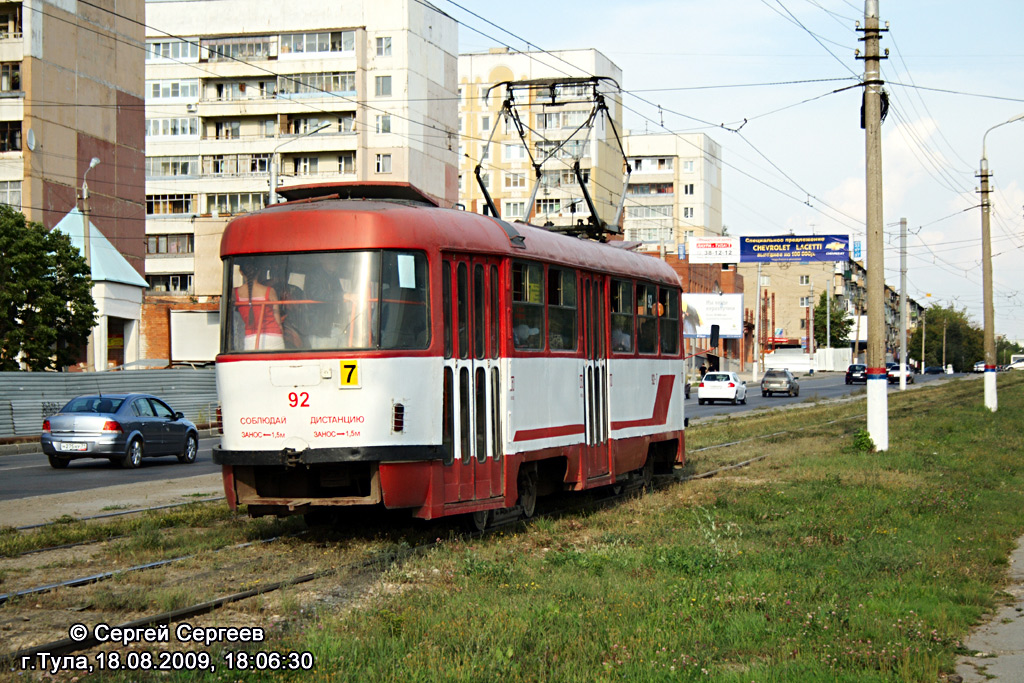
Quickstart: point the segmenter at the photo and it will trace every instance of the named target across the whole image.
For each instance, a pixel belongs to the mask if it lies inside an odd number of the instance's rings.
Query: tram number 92
[[[288,402],[290,407],[309,407],[309,392],[290,392],[288,395]]]

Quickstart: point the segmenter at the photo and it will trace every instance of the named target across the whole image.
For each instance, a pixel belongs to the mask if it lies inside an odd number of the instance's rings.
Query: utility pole
[[[900,309],[900,390],[904,391],[906,387],[906,375],[909,369],[907,362],[908,349],[907,342],[907,297],[906,293],[907,283],[907,267],[906,258],[907,236],[907,218],[900,218],[900,276],[901,280],[899,305]]]
[[[926,365],[926,351],[925,347],[926,333],[926,315],[927,309],[924,309],[921,316],[922,320],[921,350],[920,366],[922,373]]]
[[[89,166],[83,174],[83,180],[81,188],[83,225],[83,255],[89,272],[90,282],[92,279],[91,238],[89,192],[87,182],[87,176],[90,170],[96,167],[102,161],[97,157],[92,157]],[[96,348],[95,326],[89,330],[86,347],[86,371],[92,371],[96,370],[95,358]]]
[[[942,355],[942,363],[943,371],[946,372],[946,336],[948,321],[948,319],[944,319],[943,324],[943,332]]]
[[[990,222],[991,208],[989,182],[990,175],[986,153],[985,143],[988,133],[998,127],[1024,119],[1024,113],[987,129],[983,136],[982,157],[980,162],[982,235],[983,299],[984,321],[984,404],[993,413],[998,409],[996,371],[996,351],[994,323],[993,279]]]
[[[826,290],[826,347],[830,356],[829,366],[832,367],[831,354],[830,317],[831,319],[830,307],[831,293],[833,288],[834,270],[833,270],[829,277],[828,284]]]
[[[865,45],[864,63],[863,124],[865,131],[866,177],[867,309],[868,322],[867,367],[867,430],[878,452],[888,450],[887,377],[885,369],[885,326],[884,303],[885,292],[884,269],[884,241],[881,131],[882,85],[879,48],[880,34],[888,29],[879,27],[879,0],[865,0],[865,26],[857,28],[864,33],[861,39]]]
[[[762,264],[759,260],[757,272],[756,299],[755,307],[756,311],[755,316],[754,346],[753,353],[753,367],[752,382],[759,382],[760,360],[760,335],[762,331],[761,316],[761,280]]]
[[[814,369],[814,317],[815,306],[814,295],[814,284],[812,279],[810,283],[810,290],[809,311],[810,311],[808,327],[808,350],[810,358],[811,368]]]

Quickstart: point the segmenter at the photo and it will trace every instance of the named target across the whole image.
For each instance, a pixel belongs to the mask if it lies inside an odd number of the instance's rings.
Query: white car
[[[697,393],[699,405],[716,401],[730,401],[734,405],[738,403],[745,404],[747,390],[745,381],[740,380],[735,372],[708,372],[699,383]]]
[[[904,367],[903,369],[898,365],[895,366],[887,371],[887,380],[889,384],[899,384],[902,375],[905,375],[907,384],[913,384],[915,380],[913,372],[908,368]]]
[[[1008,370],[1014,369],[1017,370],[1024,370],[1024,359],[1020,359],[1006,366]]]

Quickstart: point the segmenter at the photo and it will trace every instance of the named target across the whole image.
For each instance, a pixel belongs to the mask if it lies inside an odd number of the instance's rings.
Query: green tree
[[[925,311],[924,325],[920,324],[908,337],[909,355],[915,358],[921,355],[922,327],[925,334],[924,366],[943,366],[943,338],[945,334],[945,364],[951,364],[956,372],[970,372],[976,361],[983,360],[983,331],[973,324],[965,310],[959,310],[951,306],[945,308],[934,306]]]
[[[26,367],[30,370],[59,369],[74,362],[96,320],[96,308],[91,292],[91,279],[84,258],[67,235],[58,231],[47,231],[41,224],[27,221],[24,215],[5,205],[0,205],[0,371],[14,371]]]
[[[849,345],[849,335],[854,321],[848,317],[845,309],[836,297],[833,297],[831,303],[827,303],[827,293],[822,292],[814,311],[814,335],[816,348],[824,348],[828,345],[827,334],[830,338],[832,347],[844,347]],[[826,327],[826,321],[830,317],[830,327]]]

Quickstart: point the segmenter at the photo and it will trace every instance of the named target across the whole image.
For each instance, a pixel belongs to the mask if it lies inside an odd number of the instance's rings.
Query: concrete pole
[[[866,154],[867,290],[868,343],[867,348],[867,430],[877,451],[888,451],[887,377],[885,367],[885,322],[884,239],[881,129],[881,90],[884,82],[881,78],[879,44],[881,30],[879,24],[879,0],[865,0],[865,25],[862,39],[865,44],[864,100],[863,104]]]
[[[829,365],[832,366],[831,354],[830,317],[831,319],[830,306],[831,294],[834,284],[834,277],[835,273],[834,269],[829,276],[829,278],[826,290],[826,348],[829,349],[830,358]]]
[[[926,317],[927,309],[922,310],[922,324],[921,347],[921,357],[920,364],[922,373],[927,365],[926,362],[926,350],[925,346],[926,336]]]
[[[906,390],[906,375],[909,368],[907,361],[908,350],[907,335],[907,296],[906,292],[907,282],[907,265],[906,258],[907,236],[907,218],[900,218],[900,270],[901,276],[899,308],[900,312],[900,365],[901,369],[900,380],[900,391]]]
[[[89,272],[90,280],[92,280],[91,241],[89,194],[87,182],[87,176],[89,171],[100,163],[99,157],[92,157],[89,166],[84,173],[81,191],[82,197],[83,233],[83,255]],[[88,334],[86,346],[86,371],[95,371],[97,368],[95,360],[96,344],[95,325]],[[92,284],[90,289],[94,291]]]
[[[754,340],[753,355],[752,382],[755,383],[759,381],[760,362],[759,363],[761,324],[761,281],[762,263],[758,262],[756,287],[755,320]]]

